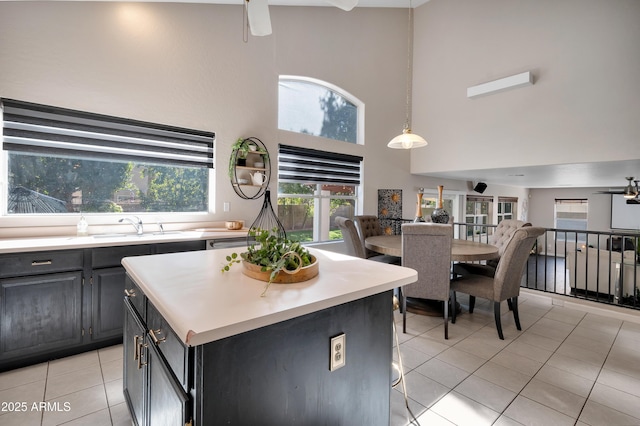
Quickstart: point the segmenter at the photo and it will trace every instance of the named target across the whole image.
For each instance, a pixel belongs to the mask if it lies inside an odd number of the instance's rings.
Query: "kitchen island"
[[[233,265],[229,272],[220,272],[231,249],[217,250],[124,258],[122,263],[128,273],[124,346],[124,393],[134,421],[139,424],[209,425],[214,424],[333,424],[387,425],[389,418],[392,348],[392,289],[416,281],[417,273],[410,269],[356,258],[322,250],[311,250],[320,263],[320,275],[308,281],[292,284],[272,284],[265,297],[260,297],[266,283],[242,275],[242,265]],[[330,371],[331,339],[344,333],[344,367]]]

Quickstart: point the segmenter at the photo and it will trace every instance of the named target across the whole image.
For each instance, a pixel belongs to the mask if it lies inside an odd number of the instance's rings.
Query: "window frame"
[[[316,85],[325,88],[334,92],[341,96],[356,106],[357,116],[357,133],[356,142],[354,143],[336,139],[328,138],[318,135],[307,134],[286,129],[281,129],[279,125],[279,116],[277,127],[279,131],[283,131],[295,134],[306,135],[353,145],[365,145],[365,103],[347,91],[331,83],[318,79],[306,76],[286,75],[280,75],[278,81],[278,90],[281,81],[285,80],[297,82],[304,82]]]
[[[556,232],[556,240],[559,241],[570,242],[585,243],[587,242],[588,216],[588,211],[589,203],[587,198],[582,198],[578,199],[554,199],[554,228],[574,231],[576,232],[568,232],[560,231]],[[585,219],[575,219],[571,221],[575,223],[584,223],[584,229],[570,228],[565,227],[559,228],[558,225],[558,207],[563,205],[577,205],[584,206],[587,210],[583,214]]]
[[[312,234],[312,240],[308,243],[322,243],[332,241],[328,238],[332,225],[330,220],[332,212],[323,209],[323,200],[344,199],[353,200],[354,213],[361,211],[363,166],[364,158],[360,156],[325,150],[314,149],[284,144],[280,144],[278,150],[278,187],[277,204],[280,205],[279,200],[286,198],[297,198],[312,199],[314,203],[314,212]],[[288,194],[280,191],[280,185],[290,183],[314,186],[313,194]],[[354,195],[341,195],[323,194],[322,185],[342,185],[354,187]]]
[[[0,126],[0,166],[0,207],[0,229],[7,228],[30,228],[29,233],[36,232],[40,235],[57,235],[61,232],[51,228],[67,226],[75,226],[81,214],[67,213],[58,213],[8,214],[9,181],[8,177],[9,167],[9,153],[14,151],[5,150],[3,141],[4,137],[4,126]],[[154,212],[92,213],[88,212],[83,214],[90,225],[105,226],[118,224],[117,218],[127,215],[137,215],[146,223],[153,224],[159,222],[166,223],[182,223],[212,221],[211,215],[215,212],[215,164],[207,170],[208,182],[208,204],[207,211],[195,212]],[[215,161],[217,145],[214,132],[192,131],[202,134],[206,133],[211,135],[213,142],[210,153]],[[138,123],[144,122],[116,117],[112,118],[125,122]],[[102,115],[80,111],[76,111],[81,114],[98,116]],[[7,102],[30,104],[25,102],[6,99]],[[50,107],[62,111],[75,111],[57,107]],[[168,129],[178,128],[157,124],[158,127],[164,127]],[[3,112],[0,108],[0,122],[3,122]],[[105,160],[103,158],[95,158],[99,161]],[[154,126],[156,123],[147,123]],[[137,161],[132,156],[132,161]],[[41,105],[31,104],[37,106]]]

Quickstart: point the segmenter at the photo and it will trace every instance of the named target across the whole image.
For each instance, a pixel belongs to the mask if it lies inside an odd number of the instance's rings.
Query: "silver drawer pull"
[[[152,339],[156,345],[165,341],[166,341],[166,337],[159,338],[156,336],[156,332],[158,334],[162,334],[161,328],[157,330],[149,330],[149,333]]]
[[[137,335],[134,335],[133,339],[134,349],[134,360],[138,360],[140,356],[140,350],[138,342],[138,339],[141,337]]]
[[[33,261],[32,262],[32,266],[36,266],[51,265],[53,261],[49,260],[35,260]]]
[[[138,369],[142,369],[142,367],[147,365],[147,362],[143,362],[144,353],[144,349],[148,346],[147,344],[139,343],[138,346],[138,352],[139,354],[138,361],[137,365]]]
[[[135,289],[128,290],[126,289],[125,288],[124,292],[127,297],[136,297],[136,294]]]

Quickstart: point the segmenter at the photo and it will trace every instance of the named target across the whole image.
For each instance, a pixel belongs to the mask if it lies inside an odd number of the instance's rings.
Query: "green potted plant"
[[[232,153],[230,157],[229,166],[229,177],[233,179],[234,170],[236,166],[246,166],[246,159],[249,151],[248,142],[245,138],[238,138],[232,146]]]
[[[265,295],[267,290],[272,282],[287,283],[299,282],[310,279],[317,275],[318,271],[317,259],[304,247],[297,241],[293,241],[277,235],[277,229],[272,231],[259,229],[251,229],[247,235],[255,238],[255,243],[248,246],[247,251],[239,254],[235,252],[225,257],[227,262],[221,269],[223,273],[229,270],[234,263],[243,263],[243,273],[253,278],[268,282],[261,296]]]

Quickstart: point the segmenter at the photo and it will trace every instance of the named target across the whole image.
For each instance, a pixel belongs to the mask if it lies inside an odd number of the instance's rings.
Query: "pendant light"
[[[420,136],[412,133],[410,126],[410,120],[412,71],[412,47],[413,25],[413,8],[410,0],[409,5],[408,39],[407,48],[407,71],[406,94],[406,118],[404,128],[401,134],[393,138],[387,145],[389,148],[400,149],[409,149],[427,146],[426,140]]]

